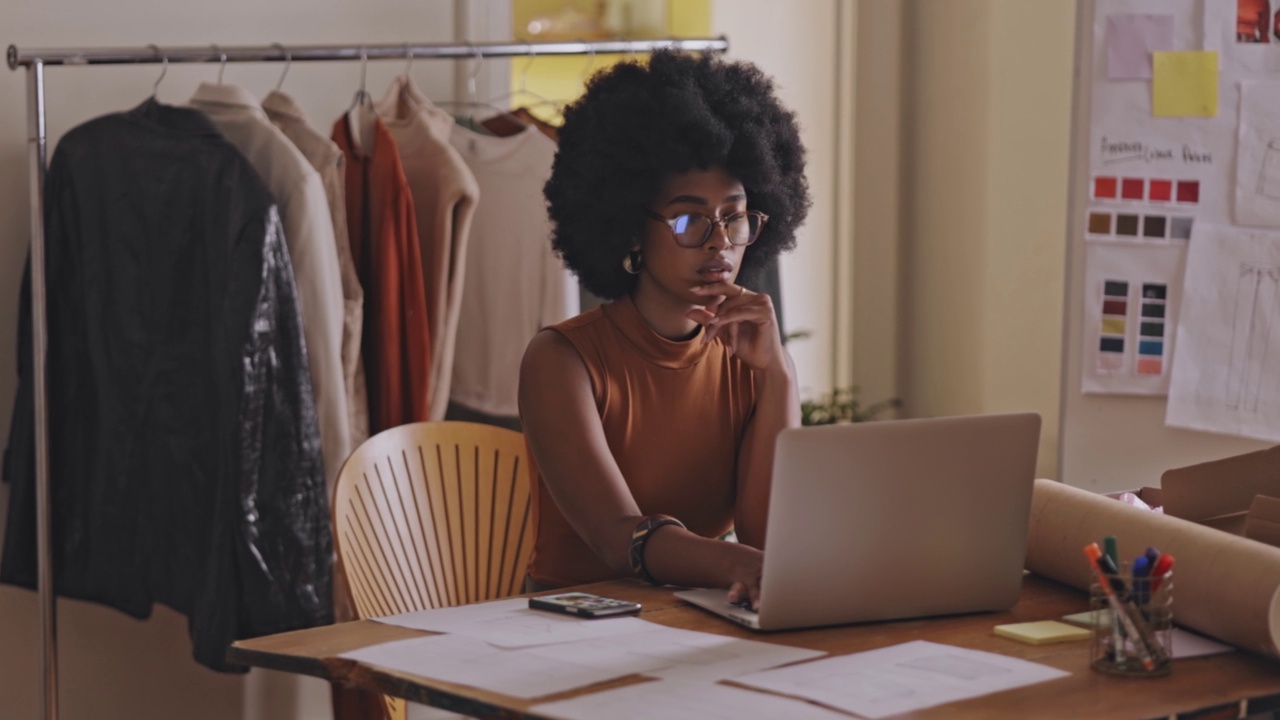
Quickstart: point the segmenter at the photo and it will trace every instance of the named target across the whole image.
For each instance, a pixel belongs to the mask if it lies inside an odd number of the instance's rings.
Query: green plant
[[[801,402],[802,425],[819,425],[852,422],[860,422],[874,420],[883,412],[902,407],[902,401],[896,397],[874,403],[864,407],[858,397],[859,389],[854,386],[846,388],[838,388],[829,393],[822,395],[816,400],[805,400]]]

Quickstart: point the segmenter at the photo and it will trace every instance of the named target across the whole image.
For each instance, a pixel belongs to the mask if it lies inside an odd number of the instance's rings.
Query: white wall
[[[1031,410],[1043,418],[1038,472],[1047,478],[1056,475],[1061,338],[1071,106],[1074,0],[860,0],[857,31],[868,42],[859,48],[856,167],[858,208],[856,342],[871,346],[856,352],[858,380],[866,377],[876,389],[892,382],[908,416],[919,417]],[[875,278],[880,263],[888,278]],[[880,349],[896,342],[892,355]]]
[[[713,5],[713,33],[728,35],[731,58],[751,61],[775,79],[781,100],[796,113],[808,154],[808,177],[814,202],[807,221],[797,232],[797,248],[781,259],[784,323],[787,331],[810,330],[813,336],[788,345],[796,364],[803,397],[830,391],[835,377],[834,358],[836,337],[835,318],[836,175],[837,93],[836,80],[837,0],[716,0]]]
[[[454,0],[220,0],[211,3],[192,0],[44,0],[0,3],[0,45],[39,46],[111,46],[299,43],[450,42],[454,35]],[[73,601],[59,602],[61,716],[64,720],[278,718],[325,716],[328,705],[326,684],[258,671],[248,677],[216,674],[191,662],[185,618],[163,608],[143,623],[106,608]],[[0,68],[0,443],[6,443],[16,379],[14,341],[20,276],[29,241],[26,149],[25,74]],[[160,66],[47,68],[49,136],[54,143],[67,129],[99,114],[131,108],[149,96]],[[41,688],[37,602],[33,592],[0,585],[0,716],[10,720],[37,718]],[[358,63],[294,63],[284,89],[296,95],[317,125],[325,129],[350,103],[361,73]],[[170,66],[158,93],[161,102],[184,103],[200,81],[216,78],[217,65]],[[274,86],[282,65],[229,64],[224,81],[241,84],[260,96]],[[432,97],[452,97],[452,62],[419,60],[413,67],[416,78]],[[368,65],[368,88],[379,97],[392,75],[404,69],[403,61],[381,61]],[[0,536],[7,506],[8,487],[0,486]]]

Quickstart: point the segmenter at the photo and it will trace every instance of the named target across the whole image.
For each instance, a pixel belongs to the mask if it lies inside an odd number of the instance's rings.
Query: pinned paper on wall
[[[1112,80],[1143,80],[1153,78],[1152,53],[1156,51],[1169,51],[1174,49],[1174,19],[1173,15],[1141,14],[1116,14],[1107,17],[1107,59],[1108,77]]]
[[[1168,392],[1173,342],[1173,324],[1187,243],[1141,244],[1089,241],[1086,253],[1086,296],[1084,312],[1084,365],[1082,369],[1082,392],[1160,396]]]
[[[1241,98],[1237,137],[1235,203],[1235,220],[1236,224],[1263,227],[1280,227],[1280,82],[1242,82],[1240,86]]]
[[[1175,339],[1177,348],[1170,386],[1166,425],[1248,437],[1275,442],[1280,441],[1280,233],[1198,223],[1193,228]]]
[[[1218,82],[1219,56],[1216,51],[1196,51],[1168,52],[1158,51],[1153,53],[1152,111],[1156,117],[1215,117],[1218,113]]]

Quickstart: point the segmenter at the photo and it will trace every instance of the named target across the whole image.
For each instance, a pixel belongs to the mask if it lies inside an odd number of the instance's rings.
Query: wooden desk
[[[1070,677],[932,708],[905,716],[915,718],[1026,718],[1031,717],[1156,718],[1248,700],[1271,707],[1280,695],[1280,662],[1242,652],[1174,661],[1173,672],[1164,678],[1124,679],[1096,673],[1089,668],[1089,642],[1079,642],[1032,646],[995,636],[991,629],[998,624],[1058,618],[1066,614],[1088,610],[1085,594],[1037,576],[1027,575],[1020,601],[1010,612],[758,634],[676,600],[669,589],[653,588],[634,581],[606,582],[574,589],[643,602],[642,618],[663,625],[846,654],[921,639],[999,653],[1068,670]],[[335,656],[368,645],[430,634],[365,620],[239,641],[228,652],[230,662],[319,677],[480,717],[540,718],[530,701],[417,676],[379,670]],[[640,676],[633,676],[539,699],[539,703],[644,681]]]

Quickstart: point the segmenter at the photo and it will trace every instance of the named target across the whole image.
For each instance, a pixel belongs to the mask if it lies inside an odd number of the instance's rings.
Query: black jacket
[[[55,583],[59,595],[103,603],[142,619],[157,601],[187,615],[197,661],[219,670],[240,670],[225,663],[226,646],[235,639],[331,622],[329,516],[315,411],[290,260],[272,198],[249,164],[200,112],[147,101],[133,111],[100,117],[69,131],[58,145],[47,176],[45,205],[49,347],[47,366]],[[12,485],[0,581],[35,588],[34,434],[29,292],[24,286],[19,335],[19,388],[3,471]]]

